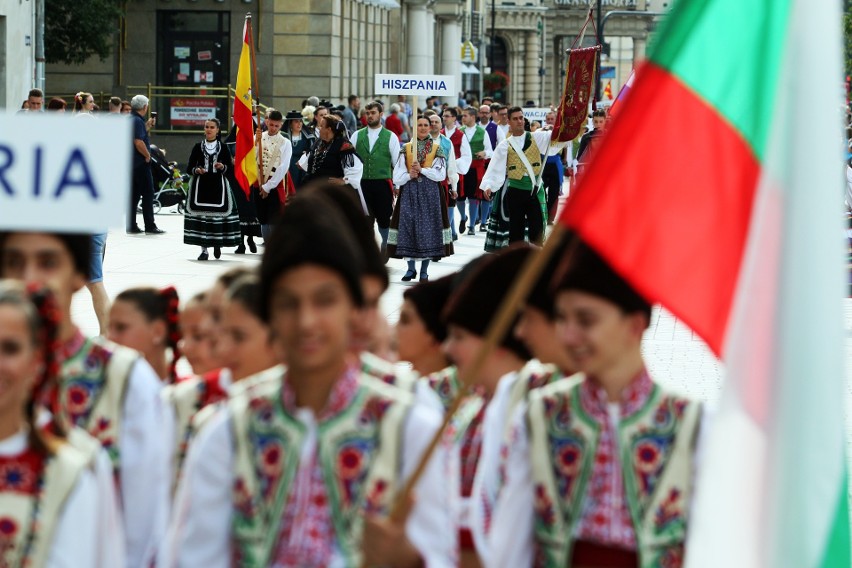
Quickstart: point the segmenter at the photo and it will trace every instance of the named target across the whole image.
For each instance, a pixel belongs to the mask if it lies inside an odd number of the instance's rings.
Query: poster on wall
[[[206,72],[195,70],[194,75],[194,79],[195,83],[205,83],[203,82],[212,83],[213,81],[213,77],[214,73],[211,71]]]
[[[189,58],[190,54],[190,47],[182,46],[174,46],[174,57],[177,59],[185,59]]]
[[[196,126],[203,127],[206,120],[216,117],[218,107],[215,99],[183,98],[172,98],[170,102],[170,121],[172,126]]]

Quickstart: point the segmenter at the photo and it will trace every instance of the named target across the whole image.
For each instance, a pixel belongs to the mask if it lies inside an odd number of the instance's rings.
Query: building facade
[[[4,46],[0,56],[0,107],[7,111],[17,111],[35,83],[35,2],[23,0],[0,0],[0,46]]]

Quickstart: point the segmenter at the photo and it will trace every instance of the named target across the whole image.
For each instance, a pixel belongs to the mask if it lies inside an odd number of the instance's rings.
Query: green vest
[[[484,151],[484,138],[486,133],[485,129],[477,124],[474,128],[475,132],[473,136],[469,141],[471,152],[476,160],[476,154]],[[467,127],[462,127],[462,131],[466,132]]]
[[[400,477],[401,447],[404,422],[414,401],[410,394],[361,374],[355,399],[337,416],[319,423],[317,451],[327,490],[336,544],[347,566],[359,566],[361,562],[362,513],[387,514],[396,491],[402,484]],[[301,449],[306,432],[303,425],[282,407],[282,381],[276,380],[256,384],[242,392],[232,395],[228,402],[235,445],[235,477],[232,530],[236,566],[263,567],[273,562],[280,533],[280,525],[299,466]],[[340,464],[348,464],[343,472]]]
[[[617,430],[626,499],[633,523],[641,568],[677,565],[683,557],[694,473],[693,458],[702,404],[667,392],[655,385],[645,406],[635,414],[621,421]],[[580,402],[579,388],[584,379],[580,374],[529,392],[528,420],[533,483],[536,488],[534,535],[536,567],[569,567],[577,523],[582,513],[587,486],[592,473],[600,431],[598,423],[584,411]]]
[[[362,179],[371,180],[384,180],[391,179],[393,167],[389,149],[389,143],[392,132],[382,126],[378,137],[371,152],[369,145],[368,128],[360,129],[356,144],[356,153],[363,163],[364,167],[363,172]]]

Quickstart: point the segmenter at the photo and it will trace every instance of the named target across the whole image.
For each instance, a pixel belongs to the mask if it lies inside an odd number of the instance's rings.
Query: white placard
[[[458,95],[455,86],[454,76],[448,75],[408,75],[386,74],[376,74],[374,94],[433,96],[442,96],[453,97]]]
[[[545,117],[547,113],[551,112],[551,108],[523,108],[523,115],[531,122],[538,121],[544,126]]]
[[[103,232],[108,228],[123,227],[131,190],[132,160],[132,123],[130,117],[100,115],[75,118],[49,113],[0,114],[0,230],[27,230],[61,232]]]

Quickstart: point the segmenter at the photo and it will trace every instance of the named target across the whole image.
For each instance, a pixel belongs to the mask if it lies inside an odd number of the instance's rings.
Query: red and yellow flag
[[[603,91],[603,95],[606,99],[611,100],[613,99],[611,80],[609,80]]]
[[[254,126],[252,115],[251,69],[251,52],[249,22],[247,21],[244,28],[244,40],[237,74],[233,114],[237,131],[235,157],[235,178],[245,193],[249,195],[251,186],[257,183],[259,177],[255,145]]]

